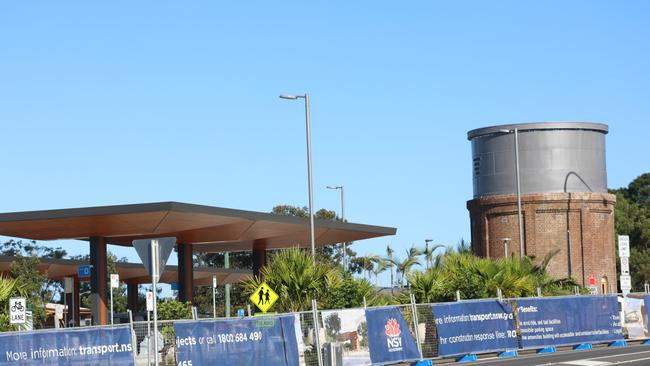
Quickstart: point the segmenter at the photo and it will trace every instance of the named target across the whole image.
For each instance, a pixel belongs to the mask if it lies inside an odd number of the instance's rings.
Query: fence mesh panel
[[[134,322],[133,327],[135,335],[136,366],[153,365],[157,355],[160,365],[173,366],[177,363],[174,326],[172,321],[158,321],[158,352],[154,351],[153,336],[154,338],[153,320],[149,323],[145,322]]]
[[[431,304],[420,304],[416,306],[419,324],[419,336],[421,344],[423,358],[428,359],[438,357],[437,328],[436,329],[435,319],[432,310]]]

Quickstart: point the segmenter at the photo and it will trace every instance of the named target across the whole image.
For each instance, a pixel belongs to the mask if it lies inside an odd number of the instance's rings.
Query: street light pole
[[[344,223],[345,222],[345,218],[344,199],[344,186],[340,185],[342,186],[327,186],[328,189],[340,190],[341,210],[341,219]],[[344,266],[347,270],[347,259],[346,246],[346,242],[343,242],[343,260]]]
[[[310,240],[311,244],[312,258],[315,264],[316,259],[315,244],[313,197],[312,172],[312,161],[311,142],[310,119],[310,113],[309,94],[305,93],[304,95],[280,95],[279,97],[283,99],[294,100],[301,98],[305,100],[306,126],[307,153],[308,169],[308,179],[309,201],[310,231]]]
[[[520,172],[519,155],[518,128],[514,128],[513,130],[505,129],[499,131],[505,133],[514,133],[515,153],[515,162],[516,184],[517,205],[518,219],[518,229],[520,249],[520,257],[524,258],[525,252],[525,248],[524,241],[522,217],[521,198]]]

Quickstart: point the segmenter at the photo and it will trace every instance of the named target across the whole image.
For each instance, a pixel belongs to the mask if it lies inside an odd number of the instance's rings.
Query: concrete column
[[[266,249],[263,247],[254,246],[252,254],[253,266],[253,276],[261,276],[261,269],[266,263]]]
[[[193,302],[193,253],[192,244],[186,244],[178,243],[178,293],[179,301],[184,302]]]
[[[91,276],[90,282],[91,284],[91,310],[93,321],[93,325],[107,325],[107,319],[106,298],[107,290],[107,246],[105,238],[101,237],[90,237],[90,254]]]
[[[127,308],[131,310],[134,314],[138,311],[138,306],[139,306],[138,302],[139,298],[138,297],[139,285],[136,283],[127,283]]]
[[[68,312],[67,316],[68,324],[66,324],[66,327],[70,326],[71,323],[74,323],[74,326],[79,326],[79,312],[80,306],[79,291],[80,283],[79,278],[75,275],[73,278],[73,289],[72,293],[65,294],[66,298],[66,302],[68,307]]]

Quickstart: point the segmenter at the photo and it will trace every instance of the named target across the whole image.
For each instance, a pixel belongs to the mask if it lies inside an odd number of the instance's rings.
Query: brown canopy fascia
[[[136,239],[170,236],[176,237],[179,243],[193,244],[193,251],[201,252],[248,251],[254,248],[271,249],[309,246],[309,220],[304,218],[175,202],[152,203],[7,213],[0,214],[0,235],[37,240],[78,239],[87,241],[91,237],[104,237],[109,244],[128,246]],[[315,220],[316,245],[321,246],[396,234],[396,228],[347,223],[330,220]]]

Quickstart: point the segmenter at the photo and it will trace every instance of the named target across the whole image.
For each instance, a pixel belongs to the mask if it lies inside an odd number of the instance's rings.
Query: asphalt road
[[[489,358],[467,363],[464,365],[499,366],[549,366],[553,365],[580,366],[605,366],[609,365],[644,366],[650,365],[650,346],[644,345],[631,345],[625,348],[609,348],[601,347],[583,351],[561,351],[551,354],[533,354],[521,355],[515,358],[505,359]]]

